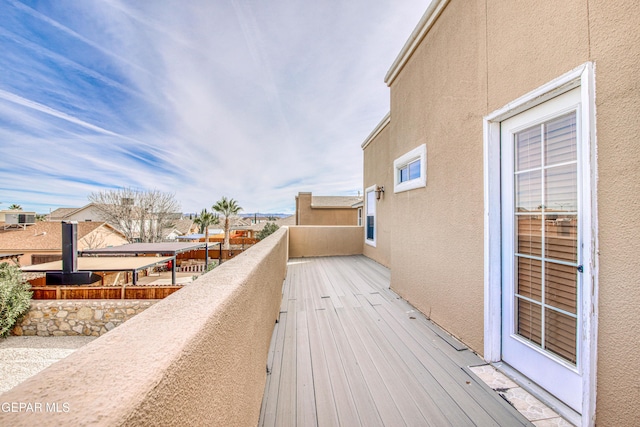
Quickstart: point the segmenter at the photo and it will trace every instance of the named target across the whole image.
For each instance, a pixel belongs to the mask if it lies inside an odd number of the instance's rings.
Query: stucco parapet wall
[[[385,83],[390,86],[413,54],[449,2],[451,0],[430,0],[426,10],[422,17],[391,66],[384,79]]]
[[[101,336],[155,304],[158,300],[57,300],[49,301],[44,300],[40,301],[32,301],[30,309],[12,330],[12,335],[23,336],[76,336],[80,335],[91,336]]]
[[[358,255],[363,253],[364,231],[363,226],[289,226],[289,254],[290,258],[321,256]]]
[[[389,125],[391,119],[389,111],[374,129],[367,137],[361,145],[361,147],[364,151],[367,147],[387,125]]]
[[[0,411],[0,425],[22,426],[77,425],[139,426],[144,425],[218,425],[255,426],[258,420],[266,376],[265,368],[270,340],[279,309],[283,282],[286,273],[288,229],[284,227],[253,247],[152,306],[147,310],[2,395],[0,402],[39,403],[42,411],[24,412]],[[59,408],[60,412],[46,412],[46,406]]]

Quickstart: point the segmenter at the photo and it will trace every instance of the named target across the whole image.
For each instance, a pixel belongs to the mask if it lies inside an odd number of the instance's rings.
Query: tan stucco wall
[[[489,0],[487,4],[486,34],[480,36],[486,40],[488,49],[487,71],[487,113],[499,108],[519,97],[589,60],[589,49],[588,2],[584,0],[549,1],[505,0]]]
[[[482,117],[486,110],[486,71],[484,25],[484,4],[452,1],[391,87],[391,117],[389,141],[389,161],[383,168],[392,168],[395,159],[422,144],[427,146],[427,187],[393,194],[393,176],[389,174],[384,198],[378,205],[380,210],[389,209],[393,212],[387,216],[391,224],[391,287],[424,313],[475,350],[481,352],[483,348],[483,210]]]
[[[65,221],[74,221],[83,222],[88,220],[91,221],[104,221],[104,213],[100,210],[94,206],[91,205],[81,210],[72,215],[65,218]]]
[[[363,247],[363,254],[381,264],[389,268],[391,267],[391,219],[393,192],[393,177],[392,172],[394,159],[389,156],[390,143],[389,136],[390,135],[388,123],[375,137],[364,150],[364,189],[378,185],[385,186],[385,192],[376,203],[376,247],[365,243]],[[363,224],[366,224],[366,192],[364,195],[365,203],[363,207]],[[414,225],[408,224],[409,229]]]
[[[33,254],[42,255],[48,255],[61,254],[61,250],[56,251],[54,250],[47,250],[29,251],[20,250],[16,251],[11,251],[13,252],[20,253],[24,254],[18,258],[18,263],[19,261],[20,266],[27,266],[32,265],[31,258]]]
[[[363,253],[363,227],[357,226],[289,226],[289,254],[290,258],[321,256],[354,255]]]
[[[124,237],[108,227],[103,225],[85,236],[81,239],[78,240],[78,250],[94,249],[107,247],[124,245],[129,243]]]
[[[638,216],[640,205],[640,145],[637,140],[640,133],[640,11],[637,1],[608,2],[591,1],[589,5],[591,57],[596,66],[596,97],[598,152],[598,189],[599,287],[597,424],[601,426],[640,425],[640,386],[637,380],[640,376],[640,355],[637,345],[640,341],[639,319],[640,315],[640,271],[635,264],[640,247],[640,220]]]
[[[296,225],[357,225],[357,208],[352,208],[312,207],[312,193],[306,192],[300,192],[296,198]]]
[[[69,425],[176,425],[213,425],[255,426],[258,421],[266,375],[265,368],[272,331],[278,314],[287,258],[287,229],[283,228],[263,241],[167,298],[61,361],[2,395],[2,402],[58,402],[61,409],[66,402],[68,409],[67,413],[22,413],[0,412],[0,425],[22,426]]]
[[[427,188],[396,194],[387,190],[377,209],[389,226],[391,285],[401,295],[479,353],[483,353],[483,238],[483,116],[590,60],[595,66],[597,154],[598,290],[597,425],[635,425],[640,421],[640,389],[636,383],[640,372],[640,356],[635,345],[640,341],[640,328],[634,327],[640,314],[640,270],[634,265],[640,239],[640,223],[637,214],[640,203],[640,144],[636,141],[640,131],[640,13],[637,1],[603,2],[580,0],[555,1],[495,0],[473,2],[451,0],[391,86],[391,121],[388,135],[381,134],[364,150],[364,187],[376,183],[392,189],[392,175],[380,183],[395,158],[423,143],[427,145]],[[365,254],[374,258],[381,250],[380,244],[375,252],[364,247]],[[389,145],[388,159],[377,144]]]

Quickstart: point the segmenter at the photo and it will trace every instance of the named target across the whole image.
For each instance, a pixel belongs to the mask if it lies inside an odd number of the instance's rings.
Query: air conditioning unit
[[[5,225],[31,225],[36,223],[36,216],[35,212],[31,213],[32,212],[23,212],[19,213],[9,213],[5,214]]]

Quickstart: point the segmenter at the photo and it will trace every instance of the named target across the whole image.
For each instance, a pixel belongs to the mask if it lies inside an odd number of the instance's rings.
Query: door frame
[[[595,117],[595,89],[594,64],[587,62],[508,104],[484,117],[483,169],[484,181],[484,359],[492,363],[501,362],[502,288],[501,186],[501,122],[567,91],[579,87],[581,92],[581,122],[584,147],[580,160],[584,169],[582,185],[590,196],[584,214],[583,283],[584,289],[582,301],[582,337],[580,361],[582,368],[583,392],[581,426],[592,426],[595,422],[596,386],[598,290],[597,233],[597,175]]]

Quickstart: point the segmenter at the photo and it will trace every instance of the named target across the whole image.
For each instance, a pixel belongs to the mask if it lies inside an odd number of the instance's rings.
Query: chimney
[[[46,272],[46,285],[77,285],[90,284],[100,280],[100,276],[94,274],[90,271],[78,271],[77,262],[78,255],[77,248],[77,221],[62,221],[62,271],[54,271]]]
[[[62,269],[63,273],[69,273],[77,271],[77,221],[62,221]]]

